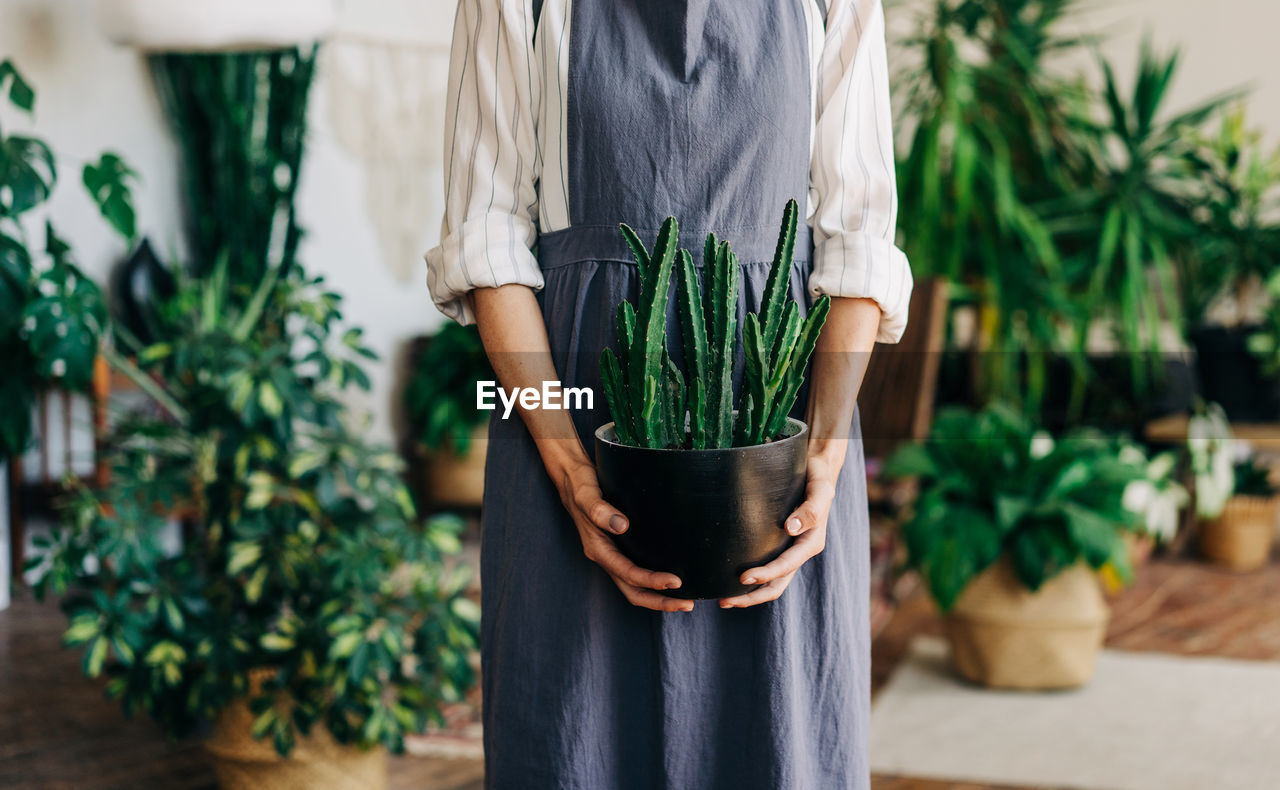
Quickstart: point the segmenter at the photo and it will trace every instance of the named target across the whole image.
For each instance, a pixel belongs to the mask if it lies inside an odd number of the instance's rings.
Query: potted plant
[[[223,788],[376,788],[385,786],[385,748],[399,750],[407,733],[420,731],[446,701],[459,699],[474,679],[468,657],[476,642],[478,607],[464,595],[466,577],[441,561],[458,547],[459,520],[442,516],[419,525],[394,453],[365,443],[344,404],[344,389],[367,382],[359,361],[368,355],[358,329],[339,330],[341,299],[294,266],[286,277],[273,272],[253,292],[237,295],[224,266],[204,282],[183,284],[162,312],[164,341],[136,349],[136,365],[115,354],[116,364],[150,394],[152,403],[120,423],[110,443],[111,484],[103,490],[77,489],[67,503],[65,523],[34,563],[37,595],[57,593],[70,620],[65,642],[83,651],[86,675],[106,678],[106,690],[128,713],[146,712],[171,736],[186,735],[213,721],[207,745]],[[157,539],[163,524],[177,512],[189,524],[180,550],[166,553]]]
[[[1116,442],[1096,432],[1078,431],[1057,441],[1006,406],[992,405],[977,414],[954,408],[940,413],[925,443],[901,448],[885,467],[889,476],[918,478],[920,492],[902,529],[908,566],[919,571],[945,617],[952,659],[962,677],[990,687],[1032,689],[1074,687],[1089,681],[1110,615],[1094,571],[1108,566],[1121,580],[1130,577],[1129,557],[1123,536],[1138,518],[1123,504],[1125,488],[1142,475],[1143,465],[1122,457]]]
[[[1219,133],[1201,141],[1199,160],[1205,184],[1198,225],[1197,244],[1182,259],[1182,288],[1191,326],[1188,337],[1195,349],[1202,394],[1205,400],[1219,403],[1229,418],[1245,421],[1267,421],[1280,416],[1280,373],[1273,361],[1277,284],[1268,281],[1280,256],[1280,227],[1275,220],[1280,173],[1280,149],[1265,153],[1260,145],[1261,135],[1246,128],[1243,108],[1224,116]],[[1268,306],[1268,317],[1259,326],[1255,305],[1259,300]]]
[[[1190,496],[1185,487],[1176,480],[1178,457],[1174,451],[1161,452],[1149,458],[1144,450],[1134,445],[1127,445],[1121,451],[1120,458],[1141,470],[1141,476],[1128,484],[1123,495],[1123,505],[1130,511],[1140,516],[1133,531],[1126,533],[1125,538],[1129,546],[1131,563],[1135,566],[1145,564],[1155,546],[1169,543],[1177,534],[1181,511],[1190,501]]]
[[[1224,411],[1216,404],[1210,404],[1192,418],[1187,435],[1193,473],[1197,515],[1201,520],[1200,545],[1202,553],[1213,562],[1235,571],[1253,571],[1266,564],[1271,552],[1280,500],[1267,468],[1259,464],[1243,445],[1232,439]]]
[[[916,57],[900,84],[906,146],[898,165],[903,243],[918,276],[942,276],[954,282],[952,306],[968,320],[954,322],[953,340],[970,359],[944,366],[944,387],[967,390],[961,397],[983,403],[996,399],[1016,403],[1026,414],[1077,422],[1086,407],[1147,417],[1155,383],[1176,385],[1190,378],[1180,362],[1158,353],[1168,346],[1161,329],[1181,333],[1174,264],[1195,234],[1191,219],[1200,182],[1187,159],[1196,146],[1186,131],[1199,126],[1221,101],[1216,99],[1184,112],[1171,112],[1168,103],[1178,58],[1160,56],[1144,44],[1128,94],[1108,63],[1101,63],[1101,80],[1082,73],[1066,75],[1054,62],[1065,52],[1085,56],[1094,39],[1078,35],[1071,18],[1078,4],[1019,0],[939,0],[920,16],[921,27],[902,42]],[[1191,400],[1175,390],[1170,400]]]
[[[405,390],[404,401],[412,439],[410,454],[420,473],[413,476],[419,480],[423,501],[452,506],[478,507],[482,502],[485,460],[488,438],[488,413],[476,407],[478,382],[496,379],[475,326],[466,327],[450,322],[437,333],[421,342],[410,360],[410,378]]]
[[[99,333],[107,315],[100,289],[76,267],[70,249],[48,220],[44,224],[42,249],[30,240],[29,212],[47,203],[57,183],[56,158],[46,143],[36,137],[0,130],[0,252],[0,400],[0,488],[8,488],[8,461],[27,449],[33,437],[32,414],[37,392],[54,386],[73,391],[85,390],[91,380]],[[128,186],[134,175],[118,156],[108,152],[82,167],[82,182],[109,225],[126,240],[135,234],[135,217]],[[34,112],[36,92],[11,60],[0,60],[0,97],[15,110],[28,116]],[[0,540],[6,560],[0,564],[0,600],[6,601],[13,558],[8,556],[10,507],[6,489],[4,506],[0,508]]]
[[[742,572],[777,557],[790,542],[782,522],[804,497],[808,427],[789,416],[831,302],[819,298],[802,319],[800,305],[786,297],[799,211],[794,199],[787,204],[778,243],[759,313],[746,313],[739,346],[737,321],[740,292],[737,258],[729,244],[709,234],[703,247],[705,283],[700,284],[690,253],[679,249],[676,219],[666,219],[651,254],[632,229],[621,226],[640,268],[638,303],[622,302],[617,312],[618,349],[605,349],[600,360],[604,391],[613,420],[595,432],[596,460],[603,495],[629,517],[630,529],[616,539],[621,550],[642,567],[678,574],[683,586],[667,594],[690,599],[728,597],[753,589],[739,581]],[[667,344],[668,305],[674,284],[684,369],[677,365]],[[735,402],[733,387],[734,362],[740,346],[745,359],[741,397]]]

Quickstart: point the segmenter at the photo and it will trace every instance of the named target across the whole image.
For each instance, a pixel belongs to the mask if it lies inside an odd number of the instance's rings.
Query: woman
[[[626,516],[602,499],[589,451],[593,430],[608,419],[604,405],[592,411],[521,410],[521,420],[492,421],[482,535],[482,668],[487,784],[490,788],[612,790],[746,788],[865,789],[869,691],[868,555],[864,468],[854,410],[856,390],[874,341],[895,342],[904,330],[911,278],[905,257],[893,246],[896,205],[882,8],[872,0],[461,0],[455,24],[446,131],[446,211],[441,245],[428,254],[429,284],[439,309],[457,321],[476,322],[503,388],[538,387],[544,380],[599,390],[598,353],[614,340],[614,307],[637,292],[636,268],[616,228],[624,220],[650,242],[666,215],[680,218],[683,245],[697,251],[709,230],[730,241],[742,262],[743,309],[758,309],[784,203],[792,196],[809,203],[789,287],[800,302],[828,293],[834,302],[811,375],[808,498],[785,523],[797,540],[778,560],[743,574],[756,590],[724,601],[693,603],[664,596],[680,579],[634,566],[609,539],[627,528]]]

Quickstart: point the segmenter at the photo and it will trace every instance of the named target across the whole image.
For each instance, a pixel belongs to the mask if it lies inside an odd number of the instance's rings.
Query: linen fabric
[[[709,229],[731,242],[741,261],[741,314],[759,309],[784,203],[793,196],[809,206],[789,280],[790,295],[806,307],[816,293],[871,297],[882,307],[881,339],[894,340],[902,333],[911,280],[905,258],[892,245],[895,206],[881,9],[876,0],[834,0],[825,16],[815,0],[545,0],[536,26],[529,0],[463,0],[456,22],[446,155],[447,209],[442,244],[428,254],[431,290],[442,311],[469,322],[473,288],[519,283],[536,289],[562,386],[600,389],[599,352],[615,341],[615,305],[638,294],[637,270],[616,229],[625,220],[650,244],[662,219],[673,213],[681,219],[681,243],[698,258]],[[868,523],[860,431],[856,417],[830,518],[826,551],[803,566],[779,601],[742,610],[721,610],[714,601],[699,601],[692,613],[658,613],[630,605],[603,571],[583,556],[581,542],[521,420],[491,420],[482,526],[482,668],[486,785],[494,790],[865,790],[868,786],[869,657]],[[606,407],[573,412],[575,428],[589,453]]]

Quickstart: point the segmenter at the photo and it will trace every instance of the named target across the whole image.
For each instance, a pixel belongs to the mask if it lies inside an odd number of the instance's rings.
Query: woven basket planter
[[[1007,560],[1002,560],[972,580],[945,621],[953,664],[961,676],[977,684],[993,688],[1036,690],[1068,688],[1084,685],[1091,678],[1107,627],[1110,613],[1094,572],[1082,564],[1070,567],[1045,583],[1038,592],[1029,591],[1015,575]]]
[[[281,758],[268,739],[260,741],[251,736],[251,727],[254,716],[245,700],[238,700],[223,710],[215,722],[214,731],[204,746],[211,757],[218,785],[224,790],[384,790],[387,786],[387,752],[381,748],[365,750],[337,743],[327,729],[317,723],[306,737],[299,734],[288,758]],[[251,677],[252,697],[270,675],[270,670]]]
[[[484,487],[484,474],[488,443],[488,425],[486,421],[473,429],[468,454],[461,456],[447,448],[432,452],[420,446],[416,449],[420,460],[421,478],[421,489],[431,503],[445,506],[479,508],[482,502]]]
[[[1200,548],[1205,557],[1217,564],[1235,571],[1255,571],[1267,563],[1273,543],[1280,497],[1233,496],[1228,502],[1222,514],[1218,518],[1203,523],[1200,535]]]

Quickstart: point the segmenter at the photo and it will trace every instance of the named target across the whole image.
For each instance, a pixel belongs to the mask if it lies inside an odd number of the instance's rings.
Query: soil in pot
[[[620,445],[611,422],[595,433],[597,471],[604,498],[628,516],[630,528],[615,539],[621,551],[643,568],[677,574],[682,581],[682,587],[665,594],[687,599],[714,599],[742,594],[754,588],[739,582],[742,572],[775,559],[792,542],[782,524],[804,498],[808,429],[803,423],[790,418],[782,438],[759,446],[704,450],[659,450]]]
[[[1196,365],[1203,397],[1206,401],[1219,403],[1231,420],[1246,422],[1272,421],[1280,417],[1280,380],[1266,377],[1262,372],[1257,359],[1247,348],[1247,338],[1259,328],[1255,326],[1230,327],[1205,326],[1189,332],[1189,338],[1196,351]]]
[[[288,758],[281,758],[269,739],[259,741],[251,736],[251,728],[254,716],[245,700],[237,700],[222,711],[205,746],[211,758],[219,787],[226,790],[384,790],[387,786],[387,751],[381,748],[363,750],[337,743],[327,729],[317,723],[306,737],[298,733],[295,745]],[[260,676],[250,680],[256,690],[266,677]]]
[[[967,587],[946,619],[946,630],[953,662],[960,675],[974,683],[993,688],[1032,690],[1071,688],[1085,684],[1092,676],[1097,655],[1102,646],[1110,613],[1094,572],[1082,564],[1074,565],[1044,583],[1038,591],[1029,591],[1016,576],[1008,560],[1001,560],[978,576]]]
[[[1200,536],[1200,548],[1204,556],[1216,564],[1231,570],[1243,572],[1258,570],[1268,562],[1273,544],[1280,498],[1270,497],[1232,496],[1220,517],[1202,524]]]

